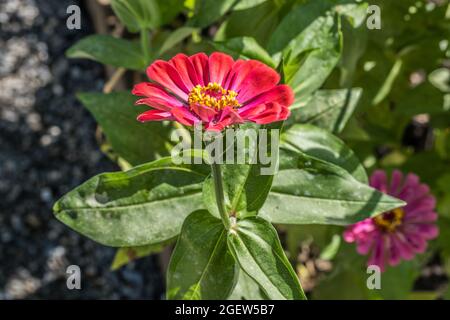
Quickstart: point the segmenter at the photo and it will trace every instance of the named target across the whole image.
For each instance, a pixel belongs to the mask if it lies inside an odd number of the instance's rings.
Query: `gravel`
[[[104,83],[102,65],[82,60],[67,60],[63,52],[77,40],[93,32],[86,11],[82,6],[82,30],[70,30],[66,29],[66,8],[74,3],[80,5],[80,1],[68,0],[0,0],[0,211],[0,299],[160,299],[163,291],[163,283],[156,257],[150,257],[136,261],[116,272],[109,271],[115,250],[100,245],[72,231],[55,219],[52,213],[52,205],[57,198],[97,173],[118,170],[99,150],[95,138],[96,123],[75,98],[75,93],[81,91],[100,91]],[[81,290],[68,290],[66,284],[66,267],[73,264],[81,267]]]

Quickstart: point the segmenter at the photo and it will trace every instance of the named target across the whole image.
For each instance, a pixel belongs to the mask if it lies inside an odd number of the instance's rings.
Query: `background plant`
[[[435,3],[430,1],[370,2],[380,6],[382,14],[382,30],[368,30],[365,24],[368,3],[357,1],[208,0],[176,1],[112,0],[112,8],[129,32],[125,39],[100,34],[86,37],[67,51],[70,58],[88,58],[118,68],[104,93],[80,93],[79,98],[97,120],[108,141],[102,147],[126,172],[100,174],[64,196],[55,206],[56,216],[75,230],[105,245],[119,247],[113,267],[119,267],[134,257],[141,257],[155,252],[179,239],[168,272],[168,298],[228,298],[269,298],[299,298],[289,264],[281,278],[274,280],[266,277],[270,270],[264,270],[265,262],[247,259],[238,242],[227,241],[234,258],[229,255],[221,223],[209,213],[218,215],[208,166],[174,166],[169,159],[171,123],[140,124],[134,120],[144,109],[133,105],[135,98],[128,92],[109,92],[126,70],[143,71],[148,64],[158,58],[167,59],[179,52],[186,53],[224,51],[236,57],[257,59],[277,69],[297,94],[291,117],[284,123],[280,152],[280,172],[262,186],[251,179],[258,179],[252,166],[224,166],[223,171],[225,196],[238,206],[230,208],[246,219],[241,220],[242,229],[260,236],[267,245],[253,244],[255,250],[266,249],[260,254],[270,260],[274,250],[286,261],[277,233],[267,221],[274,223],[283,236],[285,247],[300,276],[310,277],[312,272],[297,260],[299,242],[318,248],[321,260],[334,263],[333,272],[323,276],[313,293],[316,298],[408,298],[420,268],[433,253],[388,270],[382,277],[392,284],[375,293],[365,287],[366,273],[362,271],[363,259],[355,254],[353,248],[339,242],[342,227],[318,225],[346,225],[402,204],[368,187],[366,169],[395,167],[415,172],[431,185],[439,200],[441,235],[432,248],[448,261],[448,180],[448,55],[448,3]],[[411,145],[408,132],[421,129],[427,133],[418,145]],[[251,277],[245,271],[253,265],[261,267],[261,272]],[[197,243],[217,244],[190,253]],[[220,279],[225,290],[219,293],[212,289]],[[264,203],[248,201],[261,195],[268,197]],[[339,135],[353,148],[353,152],[335,135]],[[186,280],[182,283],[175,281],[178,276]],[[192,267],[203,262],[203,268]]]

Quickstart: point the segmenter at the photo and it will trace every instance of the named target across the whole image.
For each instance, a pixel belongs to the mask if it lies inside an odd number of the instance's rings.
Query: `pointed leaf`
[[[238,279],[236,284],[231,294],[228,298],[228,300],[267,300],[268,298],[261,289],[258,284],[258,283],[245,273],[244,271],[240,270]]]
[[[258,215],[274,223],[289,224],[327,224],[342,225],[353,224],[366,218],[406,205],[403,201],[389,196],[358,181],[345,171],[335,165],[327,163],[294,151],[286,151],[280,163],[281,169],[274,179],[271,191],[264,205]]]
[[[285,255],[276,231],[270,223],[258,217],[251,217],[238,221],[228,236],[228,244],[230,249],[244,272],[257,282],[268,298],[275,300],[296,299],[306,299],[296,274]]]
[[[308,1],[293,7],[283,19],[276,29],[271,35],[268,46],[268,51],[272,54],[283,51],[290,41],[306,30],[319,17],[324,15],[332,6],[329,0],[315,0],[311,1]]]
[[[92,93],[84,93],[78,94],[78,98],[93,115],[103,130],[115,153],[127,161],[132,165],[138,165],[169,154],[168,150],[171,127],[165,125],[160,122],[145,123],[141,123],[136,120],[137,115],[149,109],[145,106],[135,106],[136,97],[127,92],[115,92],[110,94]]]
[[[225,52],[234,56],[237,58],[253,59],[258,60],[272,67],[275,67],[274,61],[264,48],[260,46],[254,38],[250,37],[237,37],[221,42],[213,42],[212,44],[217,50]]]
[[[344,89],[340,90],[319,90],[307,101],[301,106],[301,102],[292,107],[291,115],[286,122],[285,127],[296,123],[309,123],[334,133],[340,133],[344,128],[354,111],[358,103],[362,93],[361,88],[354,88],[349,90]]]
[[[113,261],[111,266],[111,270],[116,270],[137,259],[161,252],[167,245],[174,241],[173,239],[168,239],[170,240],[159,243],[142,246],[128,247],[122,247],[117,250]]]
[[[224,0],[220,1],[214,0],[195,0],[195,13],[191,20],[191,24],[197,27],[204,28],[220,19],[223,16],[231,9],[236,0]]]
[[[167,278],[168,295],[168,299],[199,300],[226,299],[234,287],[237,278],[238,272],[237,264],[227,248],[226,231],[221,221],[212,216],[206,211],[197,211],[188,216],[184,222],[180,236],[170,262]]]
[[[264,2],[269,1],[267,0],[241,0],[237,2],[237,3],[233,8],[233,10],[243,10],[247,9],[252,8],[261,4]]]
[[[67,50],[66,55],[70,58],[81,58],[93,60],[104,64],[134,70],[142,70],[146,67],[144,58],[139,43],[133,42],[108,35],[92,35],[84,38],[79,41]]]
[[[171,49],[176,45],[192,35],[192,33],[198,30],[197,28],[185,27],[181,27],[170,33],[168,37],[165,40],[157,52],[157,57],[159,57]]]
[[[337,15],[330,14],[318,18],[304,31],[289,43],[284,52],[283,72],[285,76],[286,83],[290,85],[296,94],[297,101],[304,101],[312,94],[321,87],[338,63],[341,56],[342,42],[342,36],[339,24],[339,18]]]
[[[281,138],[282,148],[303,153],[311,157],[334,164],[344,169],[352,175],[357,180],[367,185],[368,181],[367,175],[364,168],[352,150],[345,145],[343,141],[338,138],[327,131],[311,125],[303,125],[297,124],[283,132]]]
[[[202,208],[201,193],[202,183],[207,173],[203,171],[198,167],[173,165],[170,158],[164,158],[157,161],[142,165],[125,172],[105,173],[97,175],[65,195],[54,204],[54,213],[58,219],[78,232],[104,245],[120,247],[137,246],[159,243],[175,237],[179,232],[184,219],[190,212]]]

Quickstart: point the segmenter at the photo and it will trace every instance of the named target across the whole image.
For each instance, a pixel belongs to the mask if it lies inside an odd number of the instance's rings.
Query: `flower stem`
[[[146,66],[149,62],[150,64],[150,47],[149,30],[145,29],[143,29],[140,31],[140,35],[142,51],[145,61]]]
[[[220,215],[224,225],[227,230],[229,230],[231,226],[230,219],[225,206],[224,193],[222,177],[221,168],[220,164],[212,163],[211,165],[212,173],[215,189],[215,195]]]

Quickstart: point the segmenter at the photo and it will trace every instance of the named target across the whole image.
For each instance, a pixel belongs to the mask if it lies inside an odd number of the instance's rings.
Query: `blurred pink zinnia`
[[[208,56],[202,52],[189,57],[180,53],[168,61],[157,60],[148,67],[147,74],[151,82],[144,82],[136,85],[131,93],[135,95],[144,97],[135,103],[144,104],[154,108],[139,115],[137,119],[141,122],[167,120],[175,120],[184,125],[189,126],[202,123],[206,130],[220,131],[228,126],[248,121],[263,124],[279,121],[287,119],[290,113],[288,108],[293,102],[294,98],[292,90],[288,85],[277,85],[281,78],[276,71],[262,63],[254,60],[235,60],[231,57],[218,51]]]
[[[418,176],[410,173],[405,178],[399,170],[393,171],[390,183],[387,181],[387,177],[384,171],[376,170],[370,178],[370,185],[383,192],[403,200],[408,203],[405,207],[396,209],[362,221],[348,227],[344,234],[345,242],[356,242],[358,253],[364,255],[371,254],[367,265],[378,265],[383,272],[387,263],[392,266],[398,265],[401,260],[410,260],[418,253],[423,253],[426,249],[428,240],[435,238],[438,234],[438,229],[434,222],[438,215],[434,212],[435,204],[435,199],[430,193],[429,187],[425,184],[421,183]]]

